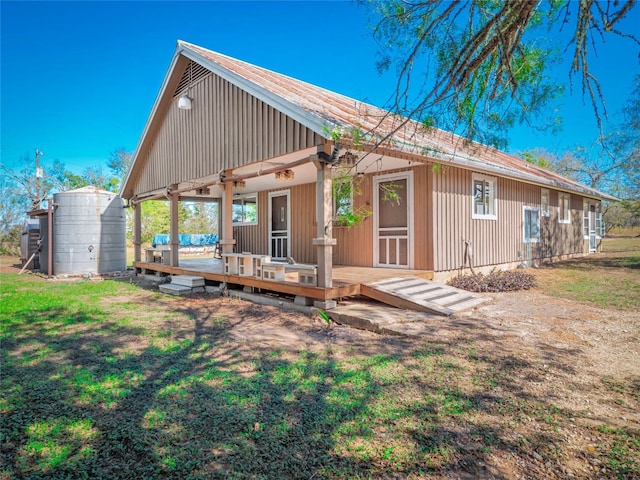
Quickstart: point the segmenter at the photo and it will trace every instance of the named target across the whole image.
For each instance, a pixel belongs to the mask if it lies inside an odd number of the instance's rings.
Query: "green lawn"
[[[338,346],[319,340],[307,349],[263,348],[230,337],[229,315],[246,318],[258,311],[277,316],[277,311],[227,299],[205,299],[206,315],[184,300],[148,291],[126,282],[49,282],[33,276],[5,273],[0,281],[1,355],[0,402],[0,479],[79,478],[271,479],[288,478],[446,478],[451,471],[459,478],[509,478],[509,470],[500,471],[496,457],[518,469],[516,459],[537,467],[526,471],[531,477],[544,476],[544,463],[560,464],[568,457],[595,460],[606,469],[603,478],[637,478],[640,474],[640,433],[602,420],[580,427],[581,435],[598,437],[594,447],[577,453],[563,445],[567,429],[576,427],[576,412],[558,407],[553,397],[526,390],[528,383],[545,381],[539,365],[524,357],[492,351],[471,339],[383,339]],[[638,402],[638,391],[630,380],[616,379],[605,385],[587,387],[609,389],[614,385],[622,402]]]
[[[603,240],[602,252],[565,262],[554,264],[533,272],[536,276],[541,289],[545,294],[567,298],[586,303],[590,303],[603,308],[613,308],[634,311],[640,311],[640,237],[624,237],[620,238],[607,238]]]

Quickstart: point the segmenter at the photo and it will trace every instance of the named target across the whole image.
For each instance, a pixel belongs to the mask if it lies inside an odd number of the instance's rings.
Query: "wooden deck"
[[[173,275],[197,275],[211,281],[252,287],[275,292],[312,298],[318,300],[332,300],[361,294],[361,285],[375,281],[380,281],[387,278],[409,276],[416,276],[427,279],[433,278],[433,272],[419,270],[334,266],[333,271],[333,287],[329,288],[314,287],[298,284],[296,280],[296,274],[287,274],[284,282],[269,281],[253,277],[224,274],[223,263],[221,259],[207,258],[180,258],[178,267],[173,267],[159,263],[139,262],[134,262],[134,268],[146,271],[160,272]]]

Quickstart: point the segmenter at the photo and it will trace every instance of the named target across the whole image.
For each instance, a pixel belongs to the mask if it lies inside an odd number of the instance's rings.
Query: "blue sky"
[[[121,147],[134,151],[175,49],[178,38],[376,105],[383,105],[395,83],[391,75],[379,76],[375,69],[376,44],[372,40],[366,11],[354,3],[338,1],[314,2],[111,2],[2,2],[0,6],[1,34],[1,162],[14,166],[27,154],[31,159],[36,148],[45,153],[44,167],[56,159],[78,173],[88,166],[104,165],[111,151]],[[565,127],[560,134],[534,134],[526,128],[516,128],[510,137],[509,152],[539,147],[554,151],[571,150],[576,144],[589,145],[597,135],[597,127],[590,103],[584,104],[577,88],[573,96],[568,95],[557,105]],[[633,76],[640,72],[638,49],[633,43],[615,40],[601,47],[591,66],[602,85],[610,115],[618,111],[630,93]],[[626,25],[640,25],[640,7],[636,7]],[[559,82],[569,77],[567,70],[558,72]]]

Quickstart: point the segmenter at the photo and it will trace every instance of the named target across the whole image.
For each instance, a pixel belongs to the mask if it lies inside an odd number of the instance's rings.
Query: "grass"
[[[559,462],[573,450],[563,447],[563,431],[575,427],[576,412],[561,409],[547,394],[524,393],[515,376],[539,378],[537,367],[524,357],[516,358],[483,348],[473,340],[411,340],[390,351],[382,341],[373,349],[318,344],[311,349],[273,348],[247,344],[228,335],[230,315],[245,318],[253,311],[245,303],[208,299],[206,316],[194,311],[181,299],[159,295],[123,281],[67,283],[46,282],[35,277],[3,274],[0,284],[1,349],[0,406],[0,479],[89,478],[263,479],[280,478],[445,478],[450,470],[465,478],[502,475],[488,470],[495,455],[534,462],[533,451],[546,462]],[[640,473],[639,432],[602,422],[584,431],[600,438],[597,448],[581,453],[583,461],[598,459],[615,478],[636,478]],[[624,380],[607,378],[601,386],[629,405],[636,401],[637,389]]]
[[[602,252],[573,260],[551,265],[534,272],[540,288],[546,294],[592,304],[598,307],[634,311],[640,310],[640,237],[626,237],[622,238],[604,238]]]

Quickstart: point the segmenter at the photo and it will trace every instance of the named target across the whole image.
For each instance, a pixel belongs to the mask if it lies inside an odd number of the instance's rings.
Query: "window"
[[[246,225],[257,224],[257,196],[254,194],[233,198],[232,215],[234,225]]]
[[[540,210],[536,207],[525,206],[523,209],[523,235],[525,243],[538,243],[540,240]]]
[[[602,214],[603,213],[600,212],[596,213],[596,236],[603,237],[605,236],[605,224],[603,220]]]
[[[570,195],[565,193],[559,193],[558,196],[559,220],[559,223],[570,223]]]
[[[548,217],[550,216],[550,212],[549,203],[550,205],[549,196],[549,190],[547,189],[541,189],[541,209],[540,213],[542,217]]]
[[[497,210],[496,206],[497,198],[497,190],[496,192],[497,183],[496,178],[477,174],[474,174],[472,178],[472,218],[477,219],[497,219]]]

